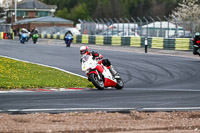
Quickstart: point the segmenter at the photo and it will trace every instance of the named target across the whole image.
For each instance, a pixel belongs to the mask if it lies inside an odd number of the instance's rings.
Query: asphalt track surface
[[[113,50],[117,47],[111,47],[105,50],[105,46],[100,46],[97,48],[90,49],[101,53],[106,58],[110,59],[115,69],[120,73],[125,83],[123,90],[110,89],[106,89],[102,91],[96,90],[74,91],[52,92],[39,92],[7,93],[0,93],[0,112],[22,113],[29,112],[51,112],[56,113],[56,112],[79,111],[95,111],[99,110],[112,111],[125,111],[129,110],[158,111],[163,110],[167,111],[182,110],[200,110],[200,59],[188,58],[166,55],[150,54],[131,52],[125,52],[120,50]],[[64,42],[59,41],[61,45],[46,45],[48,40],[43,40],[38,44],[34,44],[30,41],[25,44],[20,44],[19,40],[0,40],[0,55],[6,56],[18,59],[47,65],[56,67],[81,75],[86,76],[81,70],[80,62],[79,45],[74,44],[69,48],[65,47]],[[56,43],[56,41],[52,41],[51,43]],[[119,49],[123,49],[123,47],[118,47]]]

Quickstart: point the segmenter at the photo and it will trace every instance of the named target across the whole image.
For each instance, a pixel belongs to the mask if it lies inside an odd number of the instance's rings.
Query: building
[[[13,24],[13,28],[14,32],[16,29],[17,31],[22,28],[25,28],[29,30],[36,29],[34,28],[40,29],[44,29],[50,27],[73,27],[73,21],[52,16],[45,16],[47,17],[43,17],[28,19],[20,20],[14,23]]]
[[[155,21],[157,22],[150,23],[146,25],[142,26],[142,35],[145,36],[154,37],[158,37],[173,38],[178,36],[178,34],[182,34],[184,32],[184,28],[175,23],[176,24],[166,21],[159,22]]]
[[[16,17],[17,21],[19,20],[26,19],[42,17],[49,16],[53,16],[55,11],[57,7],[56,5],[48,5],[43,3],[38,0],[23,0],[17,3],[17,10]],[[11,6],[8,7],[8,9],[6,9],[7,13],[7,20],[6,18],[7,23],[14,23],[15,21],[15,5],[13,1],[11,5]]]
[[[21,0],[21,1],[17,3],[17,7],[16,20],[18,21],[15,21],[15,4],[14,0],[3,0],[8,2],[13,1],[11,2],[12,4],[6,10],[6,23],[10,25],[12,25],[12,29],[16,36],[20,29],[25,28],[30,31],[33,29],[37,28],[38,29],[40,33],[49,28],[54,27],[58,29],[62,29],[66,28],[73,27],[73,21],[65,19],[60,18],[58,17],[54,17],[54,13],[56,10],[57,6],[55,5],[48,5],[39,1],[40,0]]]
[[[0,0],[0,7],[7,8],[12,5],[13,0]]]

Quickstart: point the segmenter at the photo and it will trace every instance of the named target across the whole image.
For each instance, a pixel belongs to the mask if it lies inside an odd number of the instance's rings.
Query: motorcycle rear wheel
[[[96,88],[100,90],[104,90],[104,84],[103,80],[100,80],[96,74],[92,73],[92,75],[91,73],[89,77],[91,81]]]
[[[124,87],[124,83],[122,79],[120,78],[118,79],[117,80],[117,84],[115,88],[119,90],[123,88]]]

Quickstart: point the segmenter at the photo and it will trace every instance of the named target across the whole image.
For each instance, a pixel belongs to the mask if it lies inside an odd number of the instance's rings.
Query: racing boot
[[[197,50],[197,53],[200,57],[200,53],[199,50]]]
[[[195,54],[200,56],[200,53],[199,48],[197,49],[196,50]],[[194,52],[193,53],[194,55]]]
[[[120,77],[117,71],[115,70],[114,69],[112,65],[111,65],[109,69],[112,75],[115,79],[120,78]]]

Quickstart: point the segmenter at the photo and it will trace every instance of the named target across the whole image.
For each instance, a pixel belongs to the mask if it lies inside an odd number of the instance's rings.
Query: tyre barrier
[[[73,43],[91,44],[98,45],[106,45],[121,46],[140,47],[145,47],[145,37],[129,37],[111,36],[113,37],[107,36],[103,36],[85,35],[73,35]],[[192,39],[188,38],[177,38],[169,39],[157,37],[153,37],[151,38],[147,38],[147,47],[150,48],[159,49],[174,50],[178,50],[189,51],[193,50],[192,41]],[[56,39],[64,39],[64,35],[60,35],[52,34],[54,35],[48,34],[41,34],[40,36],[41,38]]]

